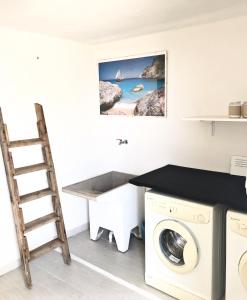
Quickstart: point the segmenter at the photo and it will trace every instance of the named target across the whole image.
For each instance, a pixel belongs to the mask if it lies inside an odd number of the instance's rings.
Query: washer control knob
[[[200,214],[197,216],[197,221],[201,223],[204,223],[205,222],[205,218],[204,215]]]

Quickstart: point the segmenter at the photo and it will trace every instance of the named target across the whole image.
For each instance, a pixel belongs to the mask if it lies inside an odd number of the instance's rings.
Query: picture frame
[[[99,84],[100,115],[114,115],[137,116],[160,116],[167,117],[167,51],[161,51],[152,53],[118,58],[101,60],[98,62]]]

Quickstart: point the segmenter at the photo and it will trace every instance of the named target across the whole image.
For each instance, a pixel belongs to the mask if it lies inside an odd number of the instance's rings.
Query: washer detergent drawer
[[[231,212],[231,215],[229,219],[228,220],[228,224],[231,230],[237,234],[241,235],[242,236],[247,237],[247,216],[245,216],[242,214],[236,212],[236,213]]]

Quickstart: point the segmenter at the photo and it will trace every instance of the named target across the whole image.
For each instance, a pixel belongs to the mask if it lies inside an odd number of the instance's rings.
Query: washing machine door
[[[239,263],[239,275],[242,283],[246,290],[247,290],[247,252],[245,252],[242,256]]]
[[[184,225],[179,222],[175,220],[164,220],[155,227],[153,239],[155,248],[158,255],[161,261],[171,270],[177,273],[187,273],[192,271],[196,266],[198,262],[199,257],[198,252],[198,248],[194,239],[192,235],[189,231]]]

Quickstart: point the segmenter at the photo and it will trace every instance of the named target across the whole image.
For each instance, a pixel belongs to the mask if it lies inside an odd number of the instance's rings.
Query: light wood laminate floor
[[[65,300],[85,299],[90,300],[106,299],[113,300],[120,299],[137,300],[146,299],[140,295],[117,283],[90,269],[74,261],[73,260],[70,266],[65,265],[63,262],[60,254],[54,251],[31,263],[31,270],[33,282],[33,288],[29,291],[24,285],[20,269],[15,270],[0,277],[0,300],[48,300],[52,299]]]
[[[174,299],[163,293],[151,287],[146,285],[144,277],[145,269],[144,243],[142,240],[138,240],[132,236],[130,240],[129,250],[124,253],[117,251],[116,243],[108,243],[108,235],[104,235],[100,240],[96,241],[90,240],[88,230],[69,239],[69,242],[71,253],[91,264],[96,266],[117,277],[135,286],[150,295],[155,299],[169,300]]]
[[[89,233],[86,231],[75,236],[69,239],[70,248],[72,256],[89,263],[88,264],[113,275],[113,279],[83,264],[73,260],[70,266],[65,265],[60,254],[54,251],[30,263],[33,282],[33,287],[30,291],[25,287],[20,269],[12,271],[0,277],[0,300],[70,300],[79,299],[96,300],[100,299],[111,300],[134,300],[157,299],[168,300],[173,299],[162,293],[145,285],[144,280],[144,247],[143,242],[132,237],[129,251],[123,254],[118,252],[114,243],[110,244],[105,238],[95,242],[89,239]],[[129,288],[128,284],[135,288]],[[121,281],[114,280],[115,277]],[[139,292],[144,290],[144,294]]]

